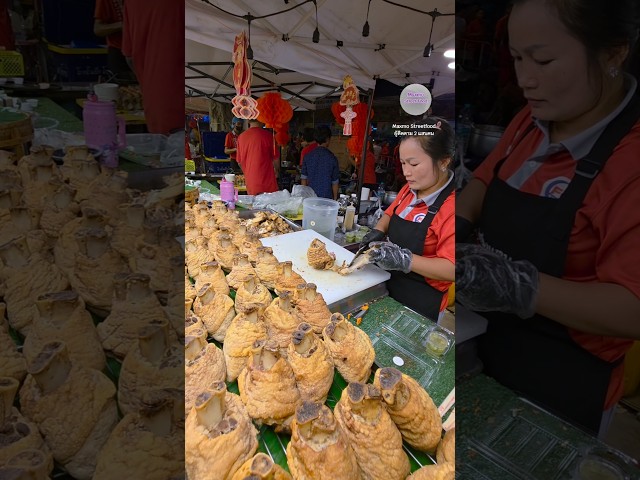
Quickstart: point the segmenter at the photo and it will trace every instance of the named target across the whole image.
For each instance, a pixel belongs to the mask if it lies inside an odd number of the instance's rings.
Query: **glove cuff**
[[[400,251],[402,252],[403,262],[403,270],[402,268],[403,273],[407,274],[411,272],[411,268],[413,256],[413,252],[409,249],[408,248],[404,248]]]

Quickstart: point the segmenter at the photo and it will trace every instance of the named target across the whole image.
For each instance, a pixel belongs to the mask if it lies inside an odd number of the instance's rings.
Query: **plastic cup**
[[[112,101],[114,102],[118,100],[118,85],[114,83],[102,83],[94,85],[94,91],[96,95],[100,101]]]
[[[311,229],[333,241],[337,224],[337,217],[339,206],[339,202],[329,199],[313,197],[304,199],[303,204],[303,214],[302,225],[303,229]]]

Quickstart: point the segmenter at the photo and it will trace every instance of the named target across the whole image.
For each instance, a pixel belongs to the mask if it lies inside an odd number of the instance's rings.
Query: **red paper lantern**
[[[293,115],[293,111],[288,102],[283,99],[279,93],[275,92],[270,92],[265,94],[257,100],[260,113],[257,119],[261,122],[264,123],[267,128],[273,128],[277,129],[290,121]]]

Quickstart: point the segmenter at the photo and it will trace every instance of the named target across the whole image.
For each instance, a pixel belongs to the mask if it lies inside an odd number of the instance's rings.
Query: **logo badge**
[[[400,96],[400,106],[408,114],[415,116],[421,115],[427,112],[432,102],[432,97],[428,89],[424,85],[418,84],[410,84],[403,89]]]

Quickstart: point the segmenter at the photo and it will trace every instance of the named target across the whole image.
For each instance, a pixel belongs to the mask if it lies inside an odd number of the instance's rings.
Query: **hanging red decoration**
[[[233,74],[233,80],[237,95],[232,100],[233,107],[232,112],[236,117],[246,119],[254,119],[258,117],[259,113],[257,106],[256,100],[252,98],[250,89],[252,73],[251,68],[248,62],[246,53],[248,45],[247,37],[244,31],[235,37],[232,58],[234,63]]]
[[[272,128],[274,132],[274,154],[275,152],[275,143],[284,146],[289,142],[288,128],[288,122],[293,118],[293,110],[287,101],[282,98],[279,92],[268,92],[258,99],[257,103],[260,113],[257,119],[264,124],[268,128]]]
[[[339,115],[345,111],[346,107],[342,105],[337,101],[331,105],[331,110],[334,117],[336,121],[339,125],[344,125],[345,121],[345,119]]]
[[[268,128],[281,129],[284,124],[289,122],[293,115],[293,111],[289,103],[282,98],[279,92],[268,92],[258,99],[257,103],[260,113],[257,118]]]
[[[278,145],[282,146],[286,146],[289,142],[290,140],[290,136],[288,132],[288,123],[284,124],[282,129],[278,130],[276,134],[275,139]]]

